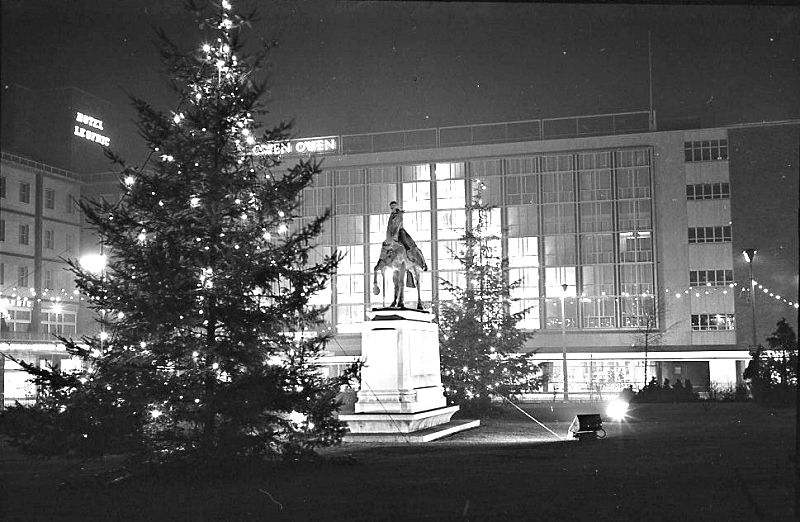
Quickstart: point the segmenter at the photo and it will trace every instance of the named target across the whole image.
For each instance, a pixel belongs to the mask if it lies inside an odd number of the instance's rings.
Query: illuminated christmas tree
[[[190,7],[200,18],[204,39],[191,52],[181,52],[164,34],[159,35],[170,84],[181,100],[174,112],[162,113],[138,98],[132,101],[139,114],[139,129],[152,151],[148,169],[129,168],[120,158],[122,198],[117,202],[82,202],[86,219],[96,229],[109,263],[95,274],[71,260],[78,286],[100,318],[101,332],[78,341],[63,339],[69,352],[86,359],[88,371],[72,375],[26,365],[44,392],[36,408],[12,408],[6,415],[5,431],[29,451],[93,453],[135,451],[147,458],[192,457],[216,459],[237,455],[294,454],[338,442],[346,429],[335,418],[336,394],[351,372],[339,379],[324,379],[315,363],[327,343],[321,324],[325,309],[309,305],[314,294],[325,287],[339,260],[338,256],[319,256],[312,247],[328,215],[303,223],[295,218],[301,192],[321,170],[315,161],[302,161],[287,170],[275,157],[253,155],[255,143],[277,144],[288,139],[288,125],[264,131],[257,119],[266,113],[261,99],[266,86],[255,79],[268,51],[245,55],[239,33],[248,22],[226,0],[206,8]]]
[[[459,404],[463,412],[480,415],[490,412],[492,400],[537,389],[541,380],[537,377],[540,368],[532,361],[533,353],[524,353],[522,349],[526,340],[533,335],[517,326],[528,309],[512,312],[512,292],[520,283],[510,282],[508,276],[509,268],[508,259],[501,256],[500,236],[490,234],[490,223],[493,209],[476,198],[471,209],[472,225],[460,240],[460,248],[452,254],[462,267],[463,283],[441,279],[442,288],[454,299],[442,302],[439,318],[440,353],[443,384],[450,404]]]

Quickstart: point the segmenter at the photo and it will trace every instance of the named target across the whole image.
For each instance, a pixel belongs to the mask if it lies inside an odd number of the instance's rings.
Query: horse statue
[[[392,211],[387,228],[387,237],[383,243],[379,259],[373,270],[373,294],[377,295],[382,293],[384,297],[383,302],[385,307],[386,285],[385,271],[389,268],[393,269],[394,297],[390,307],[405,308],[404,301],[404,287],[417,288],[417,309],[422,310],[420,282],[421,272],[428,269],[423,255],[421,251],[402,225],[402,211],[397,208],[396,202],[391,202],[390,207]],[[382,288],[378,287],[377,279],[379,270],[382,274]]]
[[[390,268],[394,270],[392,278],[394,286],[394,297],[390,307],[405,308],[404,301],[404,290],[406,286],[417,289],[417,309],[422,310],[420,282],[421,272],[427,270],[427,265],[418,247],[411,251],[407,252],[405,247],[398,241],[385,241],[382,246],[380,257],[374,268],[373,287],[373,294],[377,295],[382,293],[384,297],[383,303],[385,307],[386,285],[385,271]],[[379,270],[382,276],[382,288],[379,288],[377,279]]]

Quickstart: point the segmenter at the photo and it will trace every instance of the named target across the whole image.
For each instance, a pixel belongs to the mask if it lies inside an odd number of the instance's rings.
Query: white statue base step
[[[344,441],[367,440],[377,442],[407,441],[414,439],[424,442],[477,426],[479,421],[451,422],[452,415],[459,410],[458,406],[447,406],[440,374],[438,331],[430,312],[407,309],[375,309],[368,314],[370,321],[365,322],[362,334],[362,356],[365,362],[361,372],[361,387],[354,406],[355,414],[339,414],[339,420],[347,422],[350,432]],[[409,437],[416,432],[420,436]]]
[[[439,439],[459,432],[478,427],[480,424],[480,420],[464,420],[462,419],[448,422],[420,430],[407,433],[373,433],[367,432],[346,434],[343,439],[343,443],[424,443]]]

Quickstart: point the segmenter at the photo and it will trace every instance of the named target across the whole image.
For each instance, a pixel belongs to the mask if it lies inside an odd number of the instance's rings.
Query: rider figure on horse
[[[417,246],[415,242],[403,227],[403,210],[399,208],[397,201],[392,201],[389,205],[391,210],[387,228],[387,235],[384,246],[394,241],[399,243],[406,249],[406,254],[410,261],[414,262],[425,270],[427,270],[427,265],[421,251]]]

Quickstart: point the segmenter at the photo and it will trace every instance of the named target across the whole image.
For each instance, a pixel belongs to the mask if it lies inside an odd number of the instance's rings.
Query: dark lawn
[[[26,459],[4,445],[0,459],[0,520],[392,520],[667,520],[675,522],[689,520],[793,520],[794,485],[792,463],[795,445],[795,415],[793,409],[766,409],[750,403],[640,404],[626,423],[605,422],[608,438],[592,442],[560,441],[518,412],[508,409],[501,417],[484,420],[482,427],[423,445],[382,445],[348,444],[324,451],[324,461],[304,463],[281,463],[260,471],[247,470],[235,477],[202,479],[174,474],[161,478],[137,477],[110,486],[100,473],[119,464],[115,458],[88,462]],[[589,406],[550,409],[547,405],[527,405],[526,410],[563,436],[575,411],[590,413],[600,410]]]

